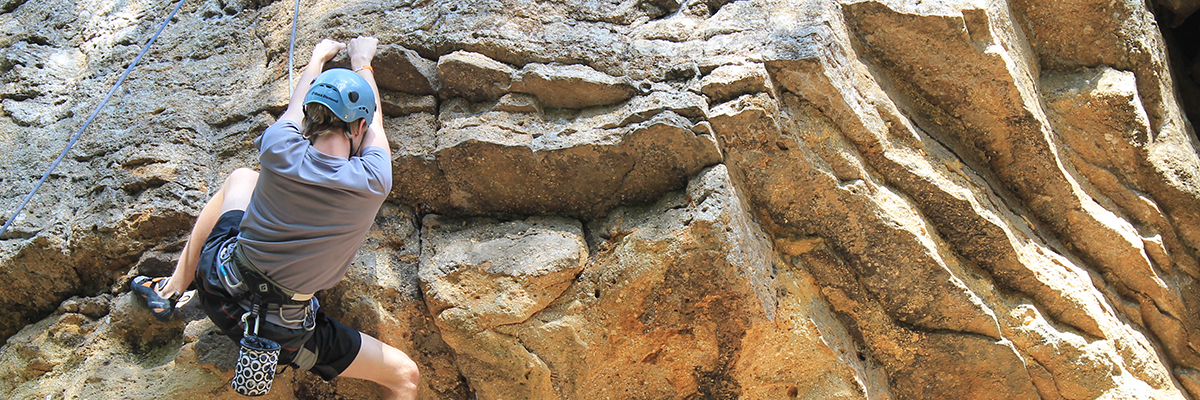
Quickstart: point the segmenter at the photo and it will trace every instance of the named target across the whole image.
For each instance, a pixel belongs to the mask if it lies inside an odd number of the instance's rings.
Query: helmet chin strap
[[[347,158],[348,160],[353,156],[358,153],[354,148],[353,137],[356,136],[351,129],[350,146],[350,152]],[[363,142],[365,139],[365,128],[361,134],[363,136],[360,140],[358,151],[362,151]]]
[[[354,156],[355,152],[355,146],[353,142],[353,135],[349,138],[350,142],[350,147],[347,159],[349,159]]]

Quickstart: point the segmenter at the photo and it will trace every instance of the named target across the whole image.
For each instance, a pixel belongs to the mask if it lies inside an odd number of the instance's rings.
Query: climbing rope
[[[292,23],[288,57],[288,66],[289,88],[289,100],[294,91],[294,87],[295,83],[293,79],[293,57],[296,29],[300,0],[295,0],[293,19]]]
[[[115,84],[108,92],[83,125],[74,135],[65,148],[29,193],[18,206],[0,230],[0,238],[4,234],[37,191],[65,157],[84,131],[88,127],[131,72],[163,31],[168,23],[172,20],[185,0],[179,0],[174,8],[155,33],[126,69]]]

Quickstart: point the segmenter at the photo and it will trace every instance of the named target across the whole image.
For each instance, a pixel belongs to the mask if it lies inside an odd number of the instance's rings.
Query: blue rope
[[[129,74],[163,31],[168,23],[172,20],[185,0],[180,0],[153,36],[126,69],[115,84],[107,93],[102,101],[95,109],[80,129],[76,132],[63,151],[20,204],[0,230],[0,238],[5,233],[36,192],[65,157],[86,128],[90,125],[101,110],[124,81]]]
[[[288,60],[289,91],[289,100],[294,91],[293,69],[293,57],[296,29],[300,0],[295,0],[294,10],[289,47]]]

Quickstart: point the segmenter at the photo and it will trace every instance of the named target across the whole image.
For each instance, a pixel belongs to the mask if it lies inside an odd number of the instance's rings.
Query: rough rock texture
[[[319,39],[374,35],[382,41],[375,65],[393,157],[394,189],[343,282],[318,296],[329,314],[406,352],[421,366],[421,399],[672,398],[822,399],[1031,398],[1056,399],[1183,399],[1200,397],[1200,148],[1190,119],[1198,108],[1195,1],[876,0],[474,1],[304,1],[298,18],[296,69]],[[184,306],[173,321],[161,324],[127,291],[131,276],[169,274],[197,212],[231,169],[256,165],[253,140],[286,107],[291,2],[259,0],[190,0],[0,242],[0,398],[78,398],[239,397],[227,388],[236,350],[192,304]],[[0,1],[0,205],[8,216],[175,4],[140,0]],[[375,384],[347,379],[325,381],[291,370],[277,378],[270,398],[375,398]]]
[[[587,258],[587,249],[579,222],[559,218],[534,218],[500,223],[488,220],[459,222],[441,221],[435,214],[425,217],[420,276],[426,300],[445,341],[455,350],[457,364],[478,394],[490,398],[553,398],[549,371],[537,355],[530,353],[519,339],[503,332],[505,326],[523,322],[558,298],[577,276]]]

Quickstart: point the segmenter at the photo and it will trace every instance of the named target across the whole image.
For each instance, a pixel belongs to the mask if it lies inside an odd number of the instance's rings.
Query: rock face
[[[1099,1],[710,0],[597,2],[316,2],[303,3],[297,28],[296,69],[321,38],[379,37],[375,66],[393,158],[394,189],[343,282],[318,296],[329,314],[408,353],[421,367],[421,399],[747,398],[752,399],[924,399],[929,398],[1200,399],[1200,144],[1183,104],[1196,93],[1193,53],[1180,55],[1158,27],[1194,27],[1195,1],[1121,2]],[[253,140],[286,106],[292,2],[204,0],[188,3],[0,242],[0,366],[0,398],[239,397],[228,388],[236,350],[192,304],[183,307],[172,322],[160,323],[128,291],[131,276],[169,274],[197,212],[233,168],[256,165]],[[0,1],[1,206],[10,214],[174,5],[145,1]],[[375,398],[376,385],[346,378],[325,382],[303,371],[279,375],[269,398]]]

